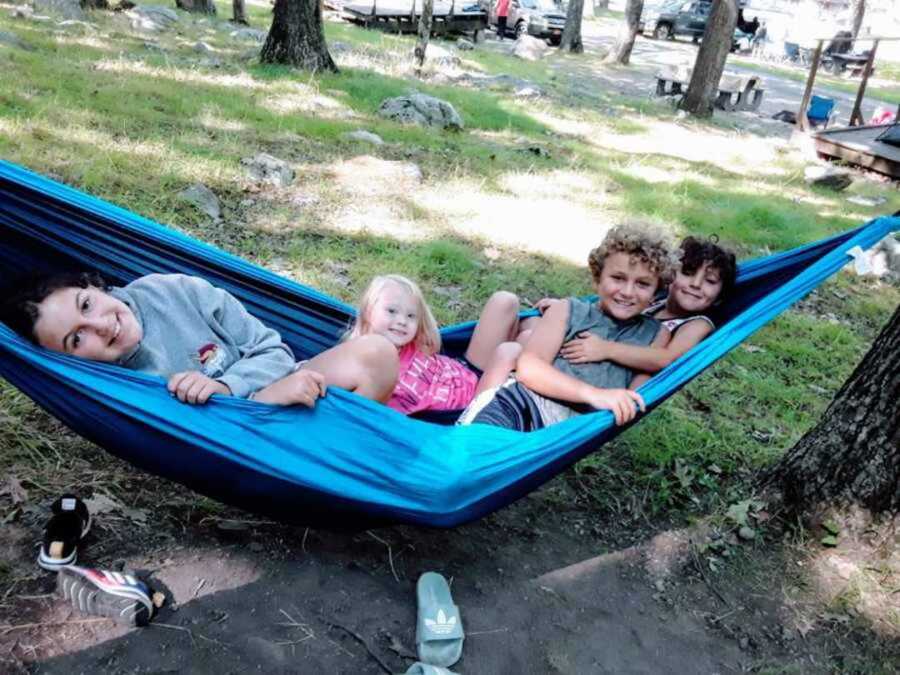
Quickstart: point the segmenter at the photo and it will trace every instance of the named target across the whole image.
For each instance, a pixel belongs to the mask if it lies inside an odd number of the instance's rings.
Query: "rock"
[[[16,7],[11,10],[10,15],[14,18],[30,18],[34,14],[34,10],[29,6],[25,5],[21,5]]]
[[[375,145],[383,145],[384,143],[383,139],[376,134],[363,130],[356,130],[356,131],[344,133],[341,137],[345,140],[350,140],[368,143]]]
[[[80,0],[32,0],[33,13],[48,14],[68,19],[83,20],[86,15],[80,4]]]
[[[97,32],[97,27],[90,23],[84,21],[74,20],[66,20],[58,22],[57,26],[64,30],[73,30],[84,33],[93,33]]]
[[[458,67],[461,63],[460,57],[454,54],[442,46],[433,43],[428,45],[426,52],[426,58],[427,62],[440,66],[445,66]]]
[[[539,97],[544,94],[538,89],[534,87],[523,87],[514,91],[514,95],[518,98],[530,98]]]
[[[131,25],[134,30],[149,32],[158,32],[169,29],[179,20],[178,15],[175,11],[167,7],[152,5],[137,5],[126,13],[131,20]]]
[[[812,186],[825,187],[837,191],[841,191],[845,189],[853,182],[853,175],[848,171],[828,166],[823,166],[815,165],[805,168],[804,175],[806,183]]]
[[[515,42],[511,54],[518,58],[531,61],[536,61],[541,59],[546,55],[550,48],[544,41],[527,35],[521,35]]]
[[[450,103],[430,96],[418,93],[389,99],[383,101],[377,112],[380,116],[404,123],[418,124],[424,126],[434,126],[448,129],[461,130],[464,125],[462,119]]]
[[[286,162],[265,153],[261,153],[251,158],[243,158],[240,163],[246,168],[252,180],[261,183],[267,183],[276,187],[284,187],[288,185],[294,180],[295,172]]]
[[[746,637],[742,637],[739,641],[739,645],[740,649],[745,651],[749,648],[750,644],[750,640]]]
[[[474,50],[475,46],[472,42],[463,38],[459,38],[456,43],[456,49],[463,51],[467,51]]]
[[[886,198],[880,196],[872,197],[860,196],[855,196],[847,197],[848,202],[867,207],[875,207],[886,203]]]
[[[12,33],[4,31],[0,31],[0,45],[5,45],[25,50],[26,51],[33,51],[34,47],[24,41],[16,35]]]
[[[202,41],[199,41],[193,45],[193,50],[198,53],[204,54],[208,54],[214,51],[212,47],[209,44]]]
[[[235,39],[253,41],[261,43],[267,38],[267,32],[262,30],[251,28],[240,28],[242,29],[235,30],[230,33],[230,37]]]
[[[198,183],[184,190],[178,194],[178,198],[195,206],[202,212],[206,214],[215,220],[221,219],[221,210],[219,201],[215,194],[205,185]]]
[[[738,537],[743,540],[748,541],[754,540],[756,537],[756,531],[748,526],[742,526],[738,531]]]

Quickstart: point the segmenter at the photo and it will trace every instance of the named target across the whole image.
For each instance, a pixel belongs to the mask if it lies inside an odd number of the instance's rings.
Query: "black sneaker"
[[[77,550],[81,540],[91,528],[91,518],[85,503],[74,495],[66,494],[55,501],[51,507],[53,515],[46,525],[42,544],[37,563],[43,568],[52,571],[58,570],[62,567],[77,562]]]
[[[110,618],[120,623],[139,626],[146,625],[152,617],[154,609],[150,589],[146,584],[130,574],[79,567],[70,565],[59,569],[57,588],[60,595],[83,613]]]

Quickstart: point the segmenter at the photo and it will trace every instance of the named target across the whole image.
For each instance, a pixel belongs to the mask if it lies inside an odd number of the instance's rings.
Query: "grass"
[[[327,38],[353,56],[337,74],[311,75],[257,63],[247,52],[258,48],[184,15],[176,32],[151,38],[134,35],[115,17],[97,15],[100,32],[54,32],[46,25],[14,20],[3,10],[0,28],[32,44],[34,52],[0,47],[0,155],[184,231],[351,302],[374,274],[396,271],[419,280],[442,324],[473,318],[493,290],[509,289],[528,299],[588,293],[587,273],[570,255],[537,253],[524,244],[549,231],[548,245],[601,228],[610,222],[636,217],[654,219],[678,234],[716,235],[746,256],[793,247],[853,226],[878,213],[900,209],[897,191],[877,184],[855,184],[851,191],[889,199],[881,209],[848,206],[843,195],[809,190],[802,181],[803,159],[723,122],[677,121],[673,109],[654,101],[574,88],[565,71],[590,57],[555,56],[534,65],[487,48],[462,54],[469,71],[529,81],[545,92],[537,101],[516,99],[514,83],[483,89],[416,80],[407,66],[412,39],[328,22]],[[745,492],[753,472],[771,463],[813,424],[900,298],[897,288],[840,275],[794,312],[786,313],[620,439],[580,463],[576,473],[602,499],[632,489],[642,508],[702,513]],[[53,495],[73,460],[64,449],[93,453],[9,387],[1,385],[0,414],[15,423],[3,425],[1,456],[42,495]],[[450,101],[466,120],[463,133],[442,133],[397,125],[374,114],[383,100],[412,88]],[[379,186],[385,193],[362,198],[340,184],[340,168],[363,153],[383,163],[414,162],[425,176],[417,187]],[[260,193],[246,184],[239,160],[260,150],[281,157],[299,169],[296,184],[281,193]],[[225,211],[225,223],[211,223],[177,198],[179,190],[201,181],[217,193]],[[375,149],[345,140],[342,134],[360,127],[381,135],[386,144]],[[271,10],[256,4],[247,6],[254,27],[266,29]],[[198,55],[192,47],[199,38],[213,46],[213,57]],[[230,16],[230,7],[220,2],[220,17]]]

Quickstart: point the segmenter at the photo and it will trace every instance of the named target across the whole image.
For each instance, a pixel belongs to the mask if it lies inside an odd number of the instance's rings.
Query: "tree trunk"
[[[698,51],[687,93],[680,105],[681,109],[696,116],[703,117],[711,116],[720,81],[727,57],[731,49],[738,12],[736,0],[714,0],[701,45]]]
[[[233,16],[231,21],[235,24],[249,25],[246,15],[245,4],[245,0],[232,0],[232,8]]]
[[[205,14],[216,15],[217,12],[214,0],[176,0],[176,6],[181,9],[186,11]]]
[[[866,5],[865,0],[852,0],[853,19],[851,31],[854,38],[858,37],[861,28],[865,13]]]
[[[108,0],[81,0],[80,4],[81,8],[88,10],[92,10],[97,9],[104,10],[109,9],[109,5]]]
[[[260,58],[263,63],[274,63],[291,65],[313,71],[328,70],[334,72],[338,70],[328,51],[323,29],[321,5],[319,0],[276,0],[273,12],[273,22],[261,52]]]
[[[817,511],[817,506],[859,504],[874,513],[900,510],[900,307],[898,307],[868,353],[839,391],[817,426],[808,432],[768,475],[767,480],[781,487],[786,504],[806,513]]]
[[[584,7],[584,0],[570,0],[568,6],[566,22],[561,39],[559,48],[562,50],[567,50],[572,53],[583,53],[584,49],[582,39],[582,34],[581,30]]]
[[[418,27],[418,38],[414,53],[418,69],[423,67],[431,34],[433,19],[433,0],[423,0],[422,13],[419,20]]]
[[[643,0],[627,0],[625,12],[625,20],[620,28],[614,47],[606,58],[604,62],[628,65],[638,29],[639,21],[643,8]]]
[[[609,6],[609,0],[592,0],[593,4],[593,12],[594,16],[600,16],[604,11],[608,10]]]

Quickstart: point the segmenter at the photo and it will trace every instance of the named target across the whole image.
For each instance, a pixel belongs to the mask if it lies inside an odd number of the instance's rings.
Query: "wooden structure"
[[[339,0],[325,0],[329,5],[342,11],[342,15],[345,20],[368,27],[375,27],[399,33],[416,33],[422,10],[422,0],[357,0],[346,2]],[[488,15],[481,7],[473,8],[476,3],[467,1],[464,10],[457,5],[456,0],[445,1],[435,0],[433,8],[432,34],[437,35],[457,33],[472,33],[477,41],[480,31],[484,31],[488,25]]]
[[[863,125],[861,106],[869,78],[872,72],[876,53],[880,42],[900,40],[900,37],[866,37],[864,38],[855,38],[853,42],[873,42],[872,47],[869,51],[867,59],[862,67],[862,79],[859,86],[849,122],[849,126]],[[822,57],[824,43],[829,42],[834,38],[823,38],[817,40],[817,45],[813,53],[805,89],[797,115],[797,123],[802,131],[809,132],[811,127],[806,114],[811,97],[816,76]]]
[[[839,159],[883,174],[900,181],[900,147],[879,141],[877,137],[893,125],[892,124],[849,127],[826,130],[817,133],[813,136],[817,153],[833,159]]]
[[[720,80],[717,98],[714,104],[717,108],[727,111],[755,110],[759,108],[764,95],[761,78],[755,75],[750,76],[732,73],[726,71]],[[660,69],[657,73],[656,88],[656,94],[660,96],[671,95],[675,96],[682,95],[690,81],[693,68],[686,66],[669,66]]]

